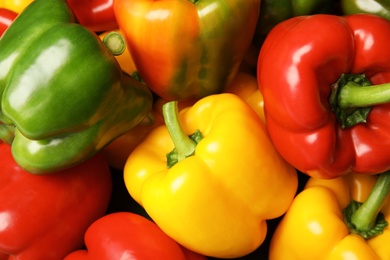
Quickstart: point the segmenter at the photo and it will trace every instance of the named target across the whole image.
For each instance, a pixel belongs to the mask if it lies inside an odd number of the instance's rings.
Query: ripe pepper
[[[167,100],[178,100],[190,98],[198,99],[207,95],[220,92],[224,86],[228,84],[238,69],[251,43],[259,14],[260,6],[260,0],[180,0],[176,1],[132,0],[116,0],[114,4],[114,11],[120,28],[125,34],[135,64],[141,76],[154,93]]]
[[[289,209],[277,227],[271,239],[269,260],[282,260],[286,259],[297,260],[328,259],[327,260],[345,259],[368,260],[379,260],[390,259],[390,249],[387,245],[390,240],[390,229],[388,225],[390,218],[390,201],[387,196],[390,188],[390,173],[386,172],[378,178],[378,175],[366,175],[350,173],[341,177],[329,180],[314,178],[309,179],[304,190],[297,195]],[[355,226],[360,227],[356,230]]]
[[[390,82],[390,48],[385,44],[390,38],[390,21],[375,15],[359,14],[342,17],[341,16],[316,14],[318,15],[294,17],[279,24],[269,33],[260,53],[258,63],[258,83],[263,96],[268,130],[273,143],[282,156],[297,169],[311,176],[322,178],[334,178],[352,171],[357,173],[374,174],[388,170],[390,166],[390,139],[388,134],[390,130],[390,104],[384,104],[387,95],[379,92],[379,88],[367,85]],[[382,93],[390,87],[384,84]]]
[[[362,2],[363,1],[355,0],[341,0],[340,3],[341,8],[343,13],[348,15],[351,14],[364,13],[377,15],[385,18],[389,20],[390,20],[390,4],[388,0],[366,0]]]
[[[111,190],[111,174],[107,163],[102,155],[98,154],[72,168],[49,175],[35,175],[22,170],[13,159],[10,146],[0,142],[0,227],[0,259],[16,259],[20,260],[43,259],[62,259],[69,253],[82,247],[84,233],[91,224],[105,214],[110,200]]]
[[[1,99],[0,120],[0,128],[15,127],[15,136],[12,142],[12,151],[15,159],[22,168],[33,173],[47,173],[67,168],[77,164],[94,154],[115,138],[128,131],[144,119],[152,107],[152,94],[145,85],[123,73],[112,53],[105,46],[96,34],[76,23],[65,0],[35,0],[22,12],[0,39],[0,95]],[[10,139],[6,136],[0,136],[2,140]]]
[[[118,28],[113,8],[114,0],[67,0],[68,4],[72,9],[77,19],[78,23],[82,24],[90,29],[95,32],[103,32],[109,30],[114,30]]]
[[[34,0],[0,0],[0,7],[8,9],[13,11],[19,14],[19,13],[23,11],[25,7],[26,7]]]
[[[17,16],[18,14],[15,12],[9,9],[3,8],[0,7],[0,37],[2,36],[5,31],[10,25]]]
[[[139,260],[152,260],[156,259],[167,260],[207,260],[204,256],[192,252],[182,247],[171,238],[164,233],[157,225],[150,220],[140,215],[128,212],[116,212],[104,216],[92,223],[86,232],[85,237],[86,250],[80,250],[73,252],[64,258],[64,260],[85,260],[89,259],[93,260],[98,259],[102,260],[123,259],[126,255],[126,259]]]
[[[295,194],[297,187],[297,175],[295,169],[285,162],[276,151],[269,139],[262,121],[250,107],[236,95],[225,93],[204,97],[192,106],[177,112],[177,101],[168,102],[163,107],[165,124],[153,130],[146,138],[130,155],[125,165],[124,174],[125,183],[130,195],[138,202],[161,229],[180,244],[192,251],[208,256],[222,258],[231,258],[243,256],[253,251],[264,241],[267,231],[266,220],[278,217],[287,210]]]

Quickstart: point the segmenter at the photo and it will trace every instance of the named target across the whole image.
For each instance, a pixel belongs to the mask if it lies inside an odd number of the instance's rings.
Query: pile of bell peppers
[[[386,243],[389,239],[390,206],[389,202],[390,178],[388,122],[390,69],[390,50],[387,46],[390,29],[389,7],[387,1],[360,1],[222,0],[142,0],[14,0],[0,2],[0,176],[3,195],[0,200],[0,260],[162,259],[177,260],[254,259],[282,260],[287,259],[390,259],[390,252]]]

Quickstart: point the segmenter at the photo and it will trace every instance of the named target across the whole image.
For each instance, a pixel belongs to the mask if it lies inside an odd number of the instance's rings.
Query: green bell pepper
[[[12,153],[17,163],[27,171],[38,174],[58,171],[76,165],[90,157],[114,139],[132,128],[142,121],[150,111],[152,106],[152,95],[149,89],[143,84],[123,73],[114,56],[96,34],[76,22],[73,14],[65,0],[35,0],[19,15],[0,40],[0,96],[1,100],[0,117],[0,139],[12,144]]]
[[[363,1],[359,0],[341,0],[341,3],[340,1],[342,11],[344,14],[348,14],[365,13],[372,14],[383,17],[389,20],[390,20],[390,1],[388,0],[367,0]]]
[[[296,16],[305,15],[315,14],[320,13],[334,13],[335,5],[336,0],[313,0],[309,1],[305,0],[262,0],[261,2],[260,13],[254,38],[254,44],[259,47],[261,46],[265,38],[271,29],[277,24],[283,21]]]

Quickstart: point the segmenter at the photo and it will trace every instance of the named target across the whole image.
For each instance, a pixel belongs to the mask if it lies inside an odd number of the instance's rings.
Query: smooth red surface
[[[0,251],[13,256],[19,260],[46,259],[62,259],[71,252],[82,247],[84,234],[91,223],[105,214],[110,198],[112,187],[111,176],[108,165],[102,156],[98,155],[79,165],[65,171],[43,175],[33,175],[21,169],[12,158],[10,146],[0,142]],[[0,255],[0,259],[4,259],[4,255]]]
[[[87,27],[96,32],[100,32],[117,29],[118,27],[113,9],[114,0],[67,0],[68,4],[72,9],[79,23]]]
[[[88,250],[78,250],[68,255],[64,260],[93,260],[98,259],[102,260],[121,259],[144,260],[152,260],[156,259],[163,260],[207,260],[204,256],[199,255],[183,248],[176,243],[173,239],[168,236],[154,223],[150,220],[138,214],[127,212],[117,212],[106,215],[95,222],[90,226],[85,235],[85,243]]]
[[[258,62],[258,83],[264,98],[267,125],[271,138],[281,155],[297,169],[311,176],[323,178],[333,178],[351,171],[368,174],[379,173],[390,169],[390,105],[378,105],[373,108],[366,123],[342,130],[331,110],[328,101],[331,84],[335,83],[342,73],[364,74],[375,84],[390,82],[390,22],[377,16],[360,14],[351,16],[317,15],[296,17],[283,22],[276,26],[268,36],[260,52]]]
[[[18,14],[15,12],[11,10],[5,8],[1,8],[0,6],[0,38],[2,35],[9,26],[17,16]]]

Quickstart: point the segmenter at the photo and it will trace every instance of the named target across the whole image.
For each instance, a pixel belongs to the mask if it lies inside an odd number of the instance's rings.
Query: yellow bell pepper
[[[271,260],[340,260],[383,260],[390,259],[390,248],[388,244],[390,240],[390,230],[386,223],[380,223],[369,229],[377,231],[376,236],[364,238],[365,232],[357,231],[349,226],[344,220],[344,210],[352,200],[364,203],[355,213],[360,212],[359,216],[353,213],[351,218],[355,220],[354,225],[358,227],[362,223],[375,221],[378,215],[378,209],[365,216],[365,211],[371,207],[365,205],[368,201],[375,202],[377,195],[382,193],[377,190],[371,192],[378,177],[374,175],[364,175],[351,173],[342,177],[329,180],[310,178],[305,187],[296,197],[286,214],[278,225],[272,238],[269,252]],[[381,214],[388,223],[390,219],[390,200],[386,199],[389,187],[389,173],[386,174],[387,183],[383,183],[383,187],[387,190],[381,200],[376,202],[381,210]],[[357,219],[360,219],[358,224]]]
[[[8,9],[13,11],[17,13],[21,13],[23,9],[33,1],[34,0],[0,0],[0,7]]]
[[[297,188],[297,171],[282,159],[275,149],[268,136],[264,124],[248,104],[234,94],[224,93],[207,96],[198,101],[193,106],[182,109],[179,113],[175,101],[166,103],[163,107],[165,124],[153,130],[129,156],[124,169],[124,180],[130,194],[146,211],[162,230],[186,248],[203,255],[220,258],[228,258],[239,257],[250,253],[260,246],[264,240],[267,232],[266,220],[279,217],[287,210],[295,195]],[[167,159],[178,159],[167,167]],[[175,148],[176,153],[170,153]]]

